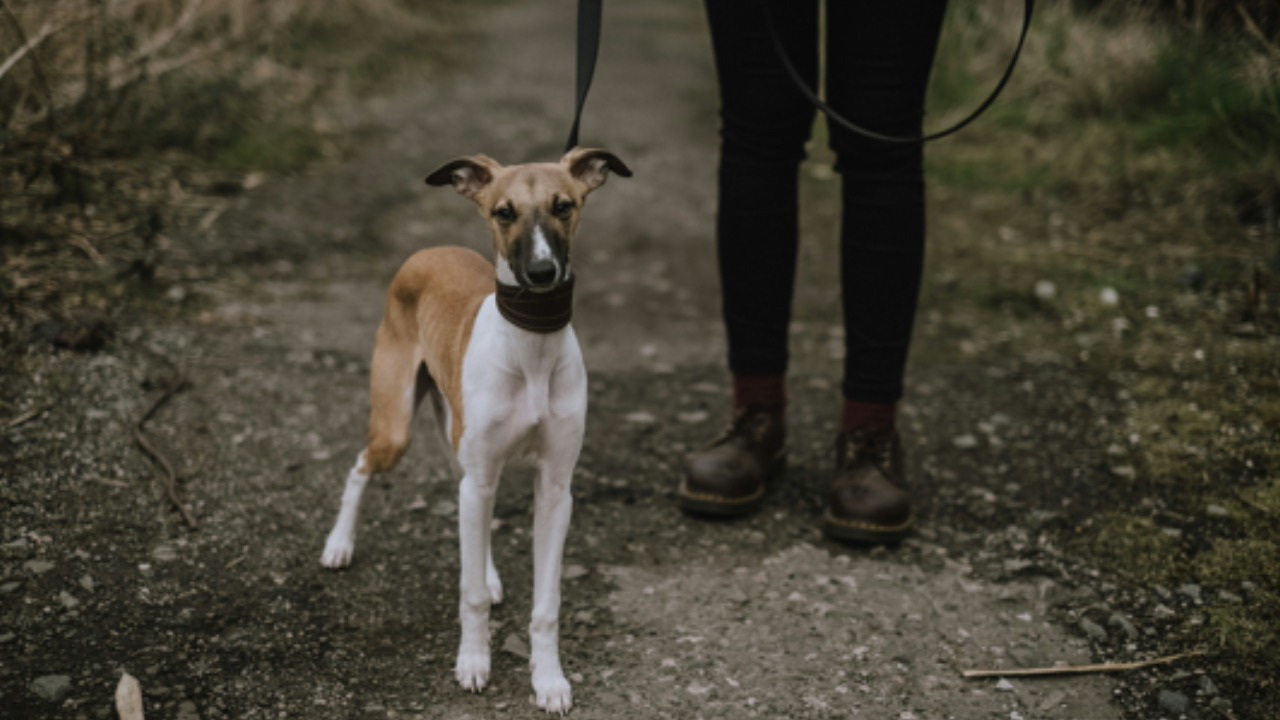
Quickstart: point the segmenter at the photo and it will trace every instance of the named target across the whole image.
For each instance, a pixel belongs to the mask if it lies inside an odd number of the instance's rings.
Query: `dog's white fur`
[[[550,333],[534,333],[515,326],[500,314],[492,293],[480,300],[465,348],[440,348],[431,344],[455,342],[469,309],[440,306],[442,293],[424,285],[445,285],[454,275],[481,272],[468,250],[442,249],[422,251],[409,260],[392,286],[374,357],[370,442],[348,475],[338,518],[326,541],[320,563],[334,569],[351,563],[360,498],[372,474],[393,468],[408,442],[406,425],[418,400],[426,395],[462,475],[459,489],[458,524],[461,559],[460,605],[461,637],[455,671],[462,688],[479,693],[490,678],[489,608],[503,599],[502,585],[491,555],[490,528],[498,480],[506,460],[520,454],[532,457],[539,471],[535,488],[533,609],[529,630],[532,679],[537,705],[549,712],[566,713],[572,705],[571,688],[564,675],[557,646],[562,554],[572,510],[570,483],[583,440],[588,382],[579,345],[571,325]],[[626,166],[607,153],[574,149],[558,165],[546,164],[525,172],[547,182],[521,179],[531,222],[538,222],[537,204],[546,193],[573,194],[579,209],[586,194],[603,182],[607,168],[629,176]],[[511,196],[485,192],[496,174],[514,171],[481,156],[454,161],[427,178],[430,185],[450,182],[479,205],[483,215]],[[521,257],[509,257],[517,243],[509,222],[492,221],[498,267],[488,266],[489,278],[516,285]],[[553,252],[542,224],[522,230],[534,246],[525,250],[532,259],[547,259]],[[551,257],[567,278],[568,245],[578,218],[560,215],[562,257]],[[395,312],[418,330],[416,340],[395,331]],[[444,330],[425,319],[432,313],[458,314]],[[460,383],[452,387],[440,379],[458,376],[449,363],[461,361]],[[430,370],[429,387],[420,387],[419,365]],[[406,308],[406,292],[420,292]]]

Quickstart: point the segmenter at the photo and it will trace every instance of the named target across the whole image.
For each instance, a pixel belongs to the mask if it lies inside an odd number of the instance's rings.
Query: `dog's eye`
[[[513,208],[507,205],[503,205],[494,209],[493,216],[502,222],[513,222],[516,218],[516,214]]]
[[[569,214],[574,209],[575,205],[572,200],[562,199],[557,199],[552,206],[552,210],[553,214],[559,217],[563,217]]]

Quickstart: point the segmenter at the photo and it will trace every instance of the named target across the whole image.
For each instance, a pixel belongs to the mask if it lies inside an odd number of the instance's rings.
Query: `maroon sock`
[[[867,403],[851,400],[846,398],[842,406],[841,423],[842,432],[858,427],[869,427],[889,430],[896,433],[897,429],[896,423],[897,403]]]
[[[733,375],[733,402],[735,411],[740,411],[750,406],[758,406],[785,411],[786,401],[785,375],[753,376]]]

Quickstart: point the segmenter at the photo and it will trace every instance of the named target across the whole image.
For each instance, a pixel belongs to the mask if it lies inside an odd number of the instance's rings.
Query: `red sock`
[[[867,403],[851,400],[846,398],[842,406],[841,423],[842,432],[858,427],[868,427],[889,430],[896,433],[897,429],[896,422],[897,403]]]
[[[759,406],[769,408],[776,408],[785,412],[786,398],[785,375],[753,376],[733,375],[733,402],[735,410],[740,411],[750,406]]]

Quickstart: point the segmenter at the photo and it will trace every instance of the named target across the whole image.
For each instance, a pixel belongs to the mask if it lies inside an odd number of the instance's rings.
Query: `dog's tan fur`
[[[417,386],[433,380],[449,403],[452,416],[450,441],[455,451],[465,428],[461,392],[462,358],[466,351],[479,305],[494,289],[494,266],[473,250],[448,245],[420,251],[407,260],[393,280],[388,293],[384,318],[379,326],[371,370],[371,410],[369,443],[362,472],[384,472],[394,467],[408,445],[413,410],[428,388]],[[422,377],[417,368],[424,363],[430,378]],[[420,343],[419,337],[433,337],[434,343]],[[416,383],[411,395],[407,383]]]

